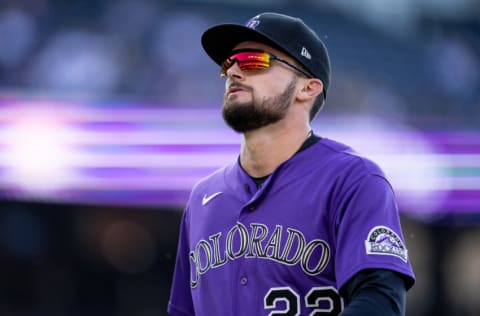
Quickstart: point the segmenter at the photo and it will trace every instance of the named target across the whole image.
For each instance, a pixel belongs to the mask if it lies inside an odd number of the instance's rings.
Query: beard
[[[234,97],[232,100],[228,100],[226,94],[225,96],[222,111],[222,115],[225,122],[234,130],[240,133],[248,132],[282,120],[286,115],[293,99],[295,88],[298,80],[295,76],[285,89],[283,93],[273,97],[259,101],[255,97],[253,89],[245,86],[240,86],[245,90],[250,91],[252,95],[252,100],[248,102],[237,102]]]

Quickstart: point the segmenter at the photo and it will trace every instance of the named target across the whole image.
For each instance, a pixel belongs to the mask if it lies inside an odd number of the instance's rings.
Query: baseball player
[[[276,13],[262,13],[250,19],[245,25],[223,24],[209,28],[202,36],[202,44],[206,52],[221,68],[220,72],[226,81],[222,115],[228,125],[243,136],[239,158],[198,182],[192,190],[182,219],[176,263],[168,310],[171,315],[223,316],[324,315],[405,315],[406,292],[415,282],[401,228],[397,206],[392,188],[381,169],[373,162],[361,156],[347,146],[312,132],[310,123],[324,103],[330,81],[330,63],[326,48],[315,32],[300,19]]]

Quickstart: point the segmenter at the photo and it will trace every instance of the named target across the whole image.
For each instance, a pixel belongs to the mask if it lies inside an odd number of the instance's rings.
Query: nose
[[[238,65],[237,61],[236,63],[235,61],[226,71],[225,73],[228,78],[234,78],[238,80],[240,80],[244,78],[243,72],[242,71]]]

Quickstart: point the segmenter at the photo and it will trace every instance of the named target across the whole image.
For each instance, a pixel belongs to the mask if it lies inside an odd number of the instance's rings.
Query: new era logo
[[[308,59],[311,59],[311,55],[308,50],[304,47],[303,46],[301,52],[301,56],[302,56]]]

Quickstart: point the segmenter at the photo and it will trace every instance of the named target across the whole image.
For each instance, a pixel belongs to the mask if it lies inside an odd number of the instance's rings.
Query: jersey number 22
[[[335,288],[330,286],[328,287],[313,287],[305,296],[305,306],[309,308],[314,308],[308,316],[338,316],[343,309],[343,301]],[[268,316],[300,316],[300,296],[293,290],[289,287],[277,287],[270,289],[264,298],[264,309],[274,309],[280,301],[285,302],[286,306],[284,310],[277,310],[270,312]],[[319,306],[321,302],[326,302],[327,308],[320,308]]]

